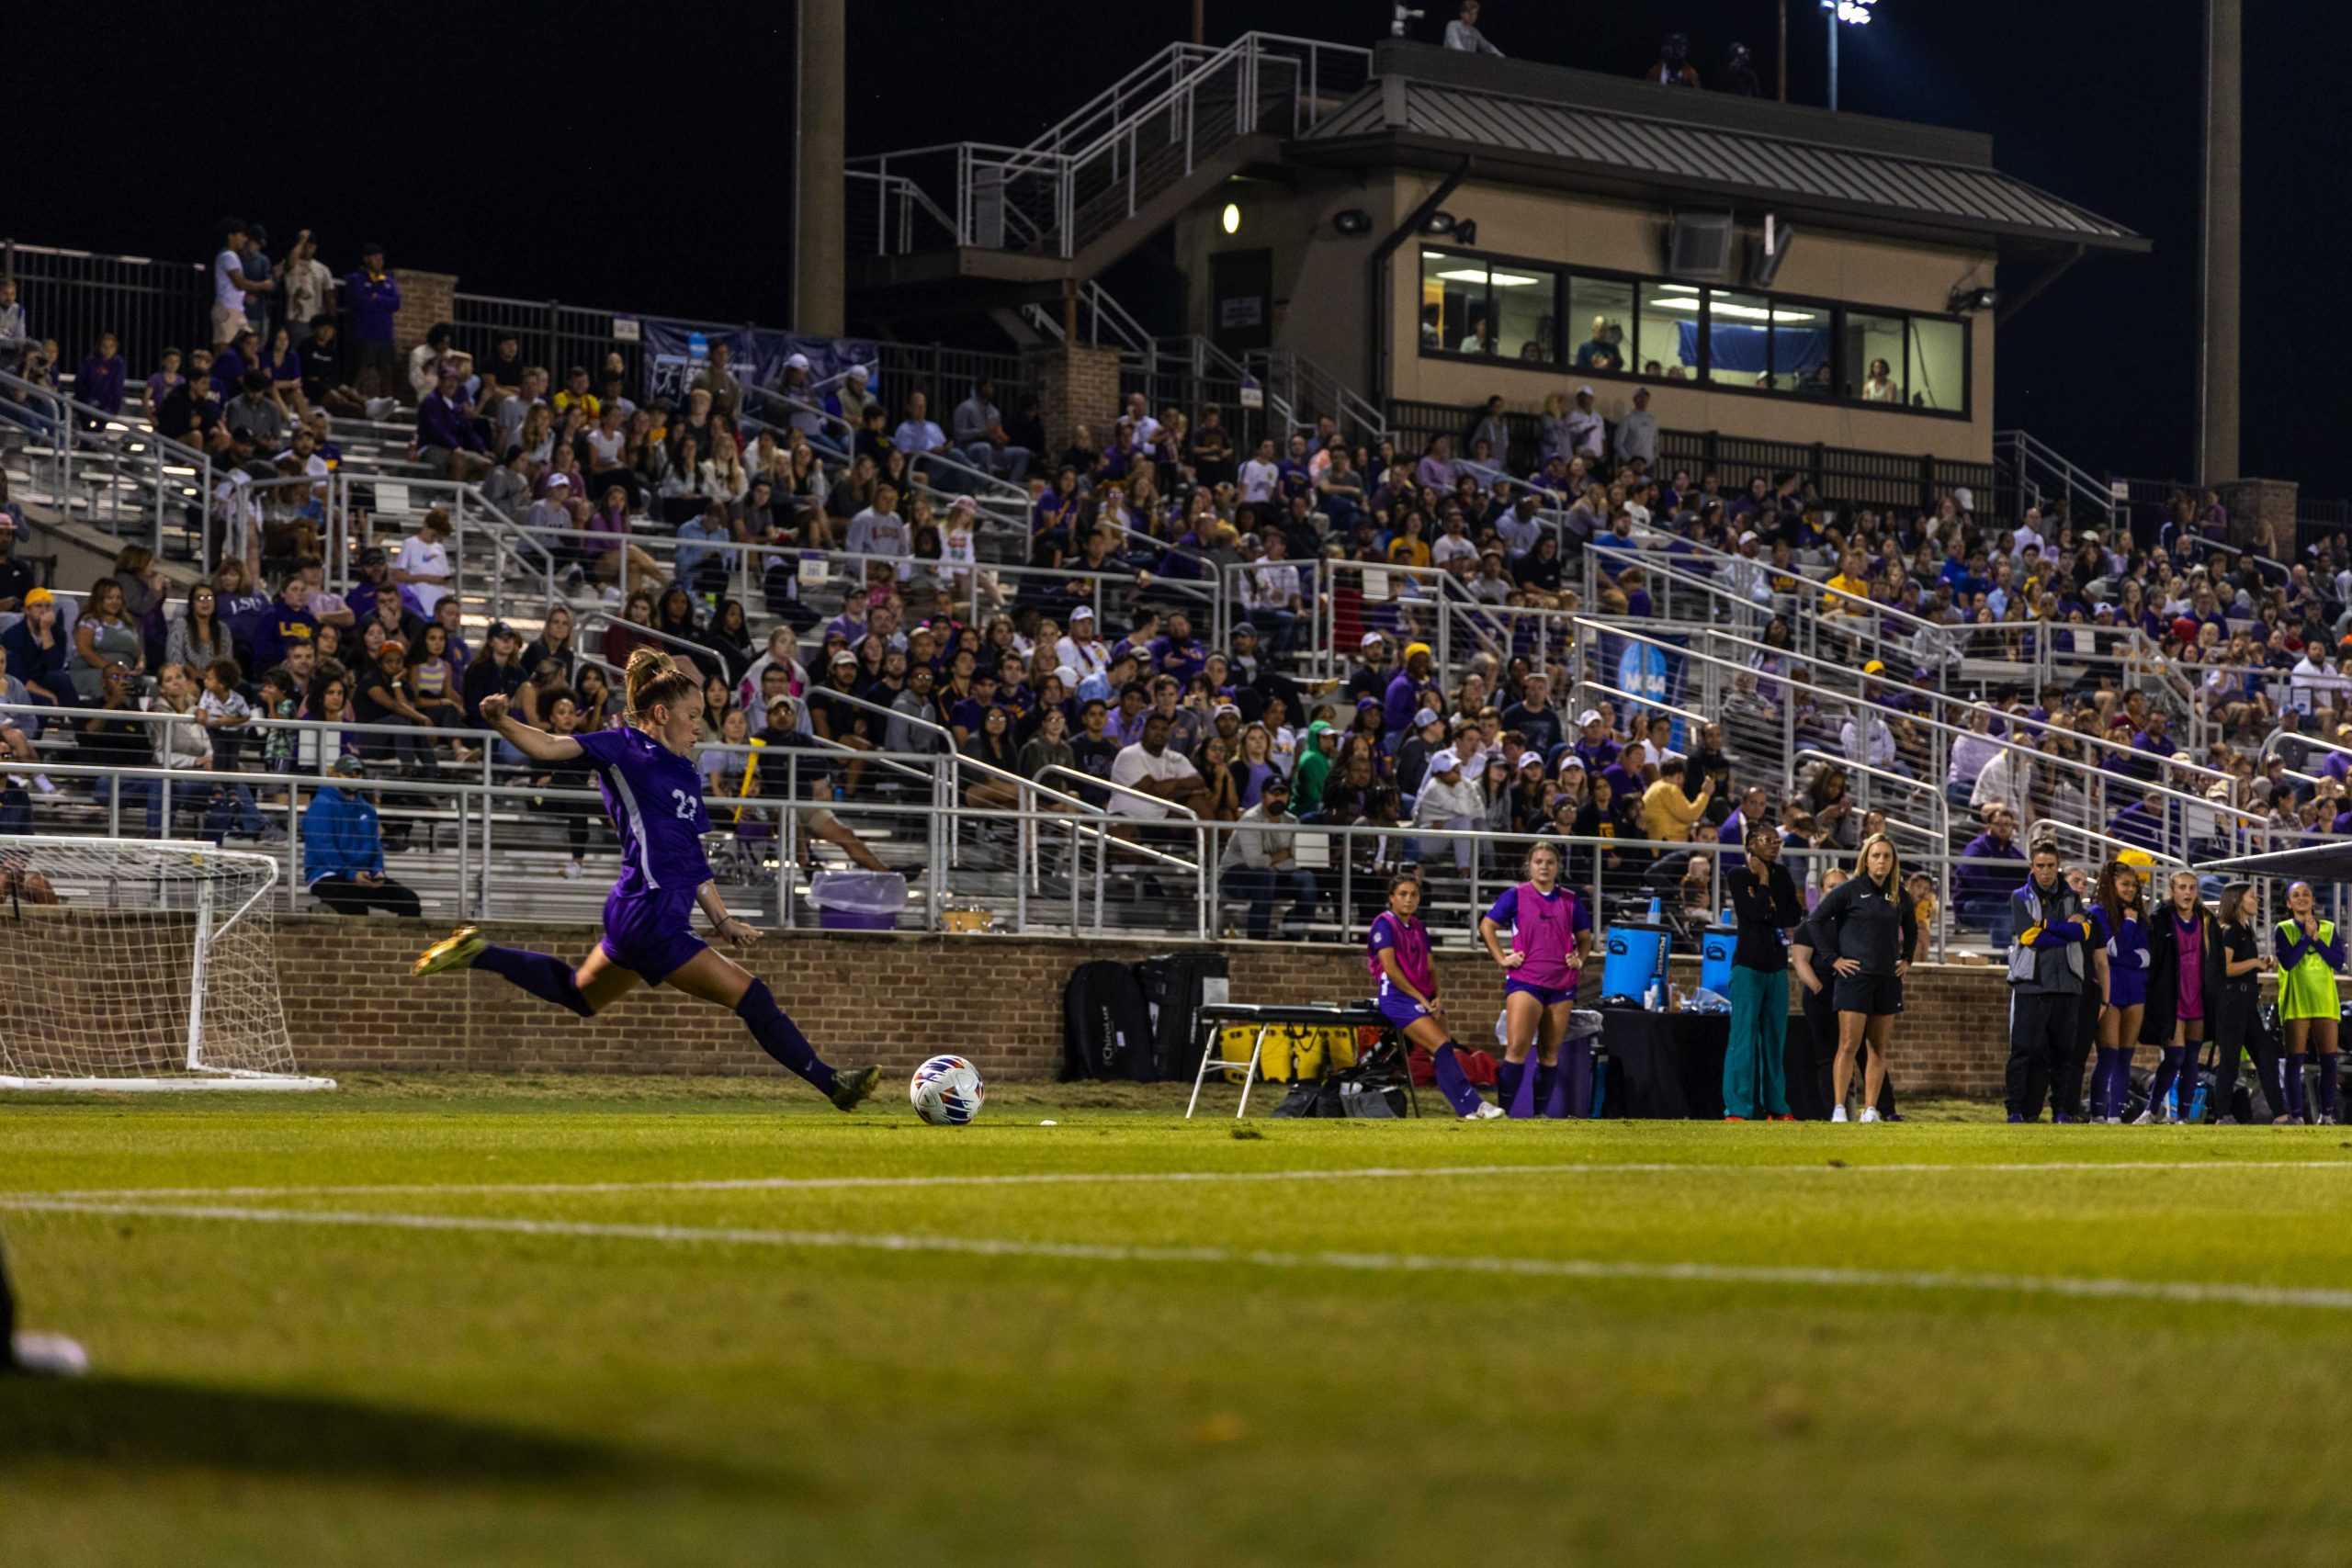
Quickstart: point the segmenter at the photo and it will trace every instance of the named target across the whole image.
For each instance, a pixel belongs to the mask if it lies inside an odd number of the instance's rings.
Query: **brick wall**
[[[2294,560],[2299,488],[2295,481],[2257,479],[2226,480],[2216,487],[2231,517],[2231,543],[2278,560]]]
[[[433,325],[455,321],[458,277],[454,275],[394,267],[391,274],[401,291],[401,304],[394,318],[394,345],[402,365],[402,379],[393,390],[404,402],[411,400],[405,379],[406,356],[414,346],[423,342]]]
[[[778,1072],[731,1016],[666,991],[633,997],[599,1019],[579,1021],[486,975],[412,980],[411,960],[441,929],[379,918],[291,917],[277,921],[281,980],[297,1051],[306,1069],[328,1072],[458,1070],[499,1073],[754,1074]],[[1061,987],[1072,967],[1090,957],[1132,960],[1172,948],[1169,943],[1078,944],[1046,939],[803,933],[764,938],[744,956],[823,1052],[833,1060],[880,1060],[898,1072],[943,1049],[967,1053],[1003,1078],[1050,1078],[1059,1060]],[[2006,1054],[2006,986],[1996,969],[1932,965],[1914,972],[1896,1042],[1898,1083],[1915,1091],[1997,1094]],[[1227,949],[1236,1001],[1355,999],[1368,990],[1362,957],[1352,948],[1237,943]],[[1500,973],[1486,962],[1452,954],[1440,962],[1465,1043],[1480,1043],[1500,1001]],[[501,924],[500,939],[569,956],[585,954],[598,933],[582,926]],[[1588,1000],[1597,987],[1598,967],[1587,976]]]
[[[1097,446],[1107,442],[1120,410],[1120,363],[1117,350],[1080,345],[1057,345],[1039,352],[1030,367],[1030,378],[1038,388],[1049,451],[1057,453],[1069,446],[1074,426],[1081,423],[1089,425]]]

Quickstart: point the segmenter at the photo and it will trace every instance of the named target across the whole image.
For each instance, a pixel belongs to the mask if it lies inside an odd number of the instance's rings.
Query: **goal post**
[[[279,988],[272,916],[280,867],[270,856],[187,841],[0,835],[0,1089],[67,1091],[311,1090],[334,1089],[334,1079],[302,1074],[296,1063]]]

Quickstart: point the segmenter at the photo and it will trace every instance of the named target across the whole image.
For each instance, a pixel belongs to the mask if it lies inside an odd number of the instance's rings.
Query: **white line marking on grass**
[[[1325,1269],[1372,1273],[1453,1273],[1603,1281],[1643,1281],[2056,1296],[2352,1312],[2352,1290],[2104,1278],[1631,1261],[1323,1251],[1292,1252],[1207,1247],[1155,1247],[924,1235],[334,1211],[315,1211],[13,1197],[0,1200],[0,1209],[107,1216],[237,1221],[244,1223],[855,1251],[920,1253],[1114,1263],[1236,1265],[1285,1270]]]
[[[2352,1159],[1829,1164],[1826,1159],[1804,1163],[1754,1164],[1714,1162],[1576,1162],[1220,1171],[983,1173],[904,1176],[786,1177],[557,1183],[369,1184],[103,1189],[19,1192],[9,1196],[78,1199],[255,1198],[429,1195],[548,1195],[948,1188],[1064,1185],[1190,1184],[1679,1173],[1792,1174],[1841,1177],[1873,1174],[2097,1172],[2132,1173],[2267,1169],[2352,1169]]]

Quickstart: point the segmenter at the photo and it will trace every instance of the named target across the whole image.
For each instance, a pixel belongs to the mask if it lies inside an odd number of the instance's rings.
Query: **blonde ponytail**
[[[674,705],[696,689],[695,678],[676,667],[670,655],[642,645],[630,653],[624,677],[627,697],[627,717],[632,724],[643,724],[656,705]]]

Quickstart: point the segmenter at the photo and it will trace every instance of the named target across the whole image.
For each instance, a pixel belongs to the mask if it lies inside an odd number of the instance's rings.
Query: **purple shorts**
[[[1513,975],[1507,976],[1504,984],[1504,993],[1506,998],[1514,993],[1528,994],[1546,1008],[1574,1001],[1574,987],[1554,987],[1540,986],[1521,979]]]
[[[1429,1010],[1421,1003],[1399,990],[1385,989],[1376,1004],[1382,1014],[1400,1034],[1417,1021],[1430,1016]]]
[[[665,899],[624,898],[616,892],[605,904],[601,948],[613,963],[638,975],[650,987],[658,985],[705,950],[707,945],[691,929],[692,902],[681,906]]]

